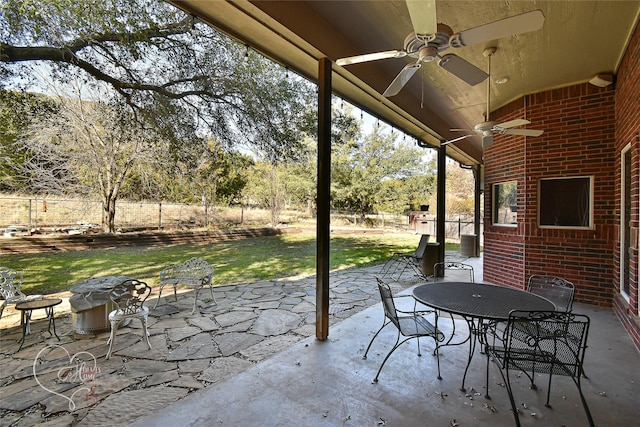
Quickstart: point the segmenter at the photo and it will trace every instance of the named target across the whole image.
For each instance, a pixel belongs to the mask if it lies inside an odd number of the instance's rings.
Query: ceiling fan
[[[407,56],[416,58],[416,62],[406,65],[395,78],[383,94],[386,98],[397,95],[424,62],[431,62],[438,58],[438,65],[472,86],[480,83],[488,77],[487,73],[461,58],[453,54],[439,55],[450,47],[459,48],[541,29],[545,19],[542,11],[536,10],[517,15],[456,33],[448,25],[437,23],[436,12],[436,0],[407,0],[406,2],[414,31],[408,34],[404,41],[404,48],[400,50],[393,50],[347,57],[339,59],[335,62],[340,66],[391,58],[401,58]]]
[[[450,129],[454,131],[475,132],[482,136],[482,144],[483,148],[489,147],[493,142],[493,138],[494,134],[512,135],[516,135],[536,137],[543,134],[544,130],[526,129],[513,129],[516,127],[532,123],[528,120],[524,119],[516,119],[505,122],[499,123],[489,120],[490,108],[490,89],[491,83],[490,78],[487,82],[487,103],[485,121],[474,126],[474,129]],[[483,55],[488,58],[488,66],[487,75],[490,76],[491,72],[491,57],[496,53],[497,47],[491,47],[483,50]],[[442,143],[441,145],[446,145],[472,136],[474,135],[465,135]]]

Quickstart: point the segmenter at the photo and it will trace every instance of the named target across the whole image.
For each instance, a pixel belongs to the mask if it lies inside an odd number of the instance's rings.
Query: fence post
[[[32,226],[32,200],[33,199],[29,198],[29,207],[28,224],[29,230],[31,230]]]
[[[458,220],[458,239],[460,239],[461,233],[461,219],[459,215]]]
[[[159,202],[158,222],[158,229],[159,231],[162,230],[162,202]]]

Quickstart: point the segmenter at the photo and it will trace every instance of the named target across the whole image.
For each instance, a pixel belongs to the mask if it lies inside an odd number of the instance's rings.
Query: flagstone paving
[[[35,425],[58,426],[113,426],[126,425],[189,394],[234,375],[315,333],[315,277],[298,279],[282,279],[216,287],[215,292],[218,303],[205,299],[198,301],[197,312],[192,316],[193,292],[180,292],[176,302],[172,295],[149,313],[150,351],[143,339],[140,322],[134,321],[118,330],[111,359],[106,360],[108,332],[81,336],[74,333],[69,312],[68,295],[62,295],[64,302],[56,312],[56,324],[60,342],[46,332],[47,322],[35,312],[31,332],[21,350],[17,352],[21,333],[18,314],[7,308],[0,324],[0,426],[30,426]],[[363,269],[351,269],[330,273],[330,325],[380,301],[374,276],[380,272],[381,265]],[[417,277],[409,274],[393,284],[395,292],[415,284]],[[156,303],[153,295],[148,306]]]

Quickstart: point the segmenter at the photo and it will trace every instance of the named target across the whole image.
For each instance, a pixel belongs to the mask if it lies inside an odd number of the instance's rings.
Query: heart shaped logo
[[[63,346],[54,344],[45,347],[39,352],[34,360],[33,367],[33,372],[34,378],[40,387],[53,394],[61,397],[69,402],[69,411],[75,410],[76,406],[74,399],[78,393],[85,391],[87,396],[93,395],[94,391],[94,387],[82,387],[77,390],[69,397],[50,389],[40,382],[38,375],[38,367],[42,362],[42,356],[43,352],[48,351],[52,352],[58,349],[62,350],[62,357],[66,356],[65,362],[69,363],[58,369],[56,382],[61,383],[71,383],[86,384],[94,380],[100,372],[95,356],[89,352],[83,351],[77,353],[72,356]]]

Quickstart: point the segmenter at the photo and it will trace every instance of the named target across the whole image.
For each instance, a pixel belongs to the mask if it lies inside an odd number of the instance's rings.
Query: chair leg
[[[585,398],[582,391],[581,386],[580,375],[577,375],[577,381],[574,377],[574,382],[575,382],[578,388],[578,389],[582,403],[584,409],[588,419],[590,427],[594,427],[594,422],[589,408]]]
[[[164,285],[161,285],[159,289],[159,292],[158,297],[155,304],[153,308],[156,309],[161,298],[162,291],[164,287]]]
[[[519,427],[521,426],[519,418],[518,410],[516,406],[515,400],[513,396],[513,391],[510,382],[509,374],[509,370],[507,366],[506,371],[506,378],[505,383],[509,397],[512,409],[512,411],[514,415],[516,426]],[[501,369],[501,374],[504,380],[504,374],[502,374],[502,370]]]
[[[213,286],[211,283],[209,286],[211,294],[211,296],[215,304],[217,305],[217,302],[214,295],[213,290]]]
[[[368,352],[370,349],[375,339],[379,334],[379,333],[390,323],[385,321],[380,329],[375,333],[370,342],[363,356],[363,359],[366,359],[367,357]]]
[[[112,320],[111,323],[111,332],[110,337],[107,343],[110,346],[106,355],[106,359],[108,360],[111,356],[113,344],[115,340],[115,337],[119,323],[119,321],[116,321]]]
[[[151,347],[149,339],[149,334],[147,326],[147,316],[145,316],[140,318],[143,328],[143,333],[147,344],[150,351],[151,349]]]
[[[553,376],[553,374],[551,373],[549,373],[548,385],[547,390],[547,398],[545,403],[545,407],[550,408],[551,408],[550,401],[551,384]],[[553,371],[553,367],[552,366],[551,371]],[[535,375],[534,373],[532,376]]]
[[[195,312],[198,299],[198,295],[201,288],[199,287],[195,289],[194,303],[192,311],[192,316]]]
[[[398,337],[396,341],[396,342],[391,350],[387,355],[381,364],[373,381],[374,383],[378,383],[378,378],[384,365],[391,355],[402,343],[406,342],[406,341],[411,338],[408,338],[399,343],[400,339],[400,333],[398,333]]]
[[[406,265],[402,259],[394,257],[386,261],[379,274],[383,277],[389,277],[395,280],[399,280],[402,273]]]

